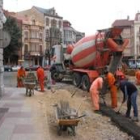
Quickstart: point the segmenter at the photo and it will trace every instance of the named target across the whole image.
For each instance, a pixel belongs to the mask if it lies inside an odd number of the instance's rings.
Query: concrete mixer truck
[[[64,79],[67,76],[71,76],[73,84],[77,87],[81,87],[84,90],[89,90],[90,84],[91,86],[92,81],[100,75],[103,75],[104,71],[106,68],[114,74],[117,69],[123,56],[123,52],[125,48],[128,44],[128,39],[123,39],[121,35],[121,33],[123,29],[121,28],[113,27],[115,28],[112,28],[100,30],[94,35],[87,37],[82,38],[82,39],[75,44],[73,45],[67,45],[69,46],[65,47],[62,45],[56,45],[52,47],[53,56],[54,64],[50,67],[51,75],[52,79],[56,81],[60,81]]]

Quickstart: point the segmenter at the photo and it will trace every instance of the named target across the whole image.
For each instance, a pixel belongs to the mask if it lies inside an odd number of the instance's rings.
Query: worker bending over
[[[140,85],[140,69],[138,69],[135,74],[136,80],[136,84],[139,85]]]
[[[37,70],[37,75],[38,81],[41,89],[41,93],[42,92],[46,91],[44,89],[44,83],[45,75],[44,70],[40,65]]]
[[[97,77],[99,78],[95,79],[91,85],[90,89],[90,93],[92,101],[92,103],[95,109],[94,108],[94,112],[97,112],[98,113],[100,109],[99,104],[99,95],[101,88],[102,90],[103,84],[103,78],[101,77]]]
[[[19,70],[18,68],[17,75],[17,87],[24,87],[23,79],[25,78],[26,74],[25,70],[22,65]]]
[[[106,69],[105,73],[105,77],[107,81],[110,91],[111,95],[111,106],[112,108],[116,108],[117,106],[117,86],[115,84],[116,80],[114,76],[110,71],[109,73]]]
[[[137,103],[136,103],[138,91],[135,85],[132,83],[126,80],[124,80],[119,83],[119,87],[123,94],[123,99],[122,103],[124,103],[127,99],[127,106],[126,117],[130,118],[131,106],[133,107],[134,117],[131,119],[134,121],[138,121],[138,112]]]

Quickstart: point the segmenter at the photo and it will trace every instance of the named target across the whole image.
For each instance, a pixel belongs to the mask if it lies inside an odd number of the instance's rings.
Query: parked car
[[[25,67],[26,72],[27,71],[31,70],[32,71],[36,71],[39,66],[40,65],[31,65],[33,66]],[[49,67],[48,66],[44,66],[43,69],[45,70],[49,70]]]
[[[21,66],[13,66],[12,69],[12,71],[18,71],[18,68],[19,70]]]
[[[12,71],[12,67],[8,65],[4,65],[4,71],[12,72],[10,71]]]
[[[31,65],[33,66],[25,67],[26,72],[27,71],[31,70],[32,71],[36,71],[39,66],[40,65]]]

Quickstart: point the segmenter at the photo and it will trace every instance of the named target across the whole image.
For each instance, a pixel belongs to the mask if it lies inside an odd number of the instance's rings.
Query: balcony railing
[[[25,51],[24,54],[26,56],[42,56],[43,54],[43,52],[41,51]]]
[[[44,40],[41,38],[31,38],[30,37],[29,42],[38,43],[42,42]]]

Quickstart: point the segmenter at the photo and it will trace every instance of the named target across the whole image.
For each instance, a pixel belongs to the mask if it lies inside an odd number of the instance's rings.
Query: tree
[[[9,45],[5,48],[4,49],[4,60],[7,64],[7,62],[10,63],[10,60],[16,59],[14,60],[17,61],[17,58],[15,57],[16,55],[14,54],[17,54],[17,50],[18,52],[21,46],[22,46],[21,42],[21,38],[22,34],[21,29],[19,27],[16,19],[12,17],[7,17],[7,20],[5,24],[4,25],[4,30],[8,31],[11,37],[11,41]]]

